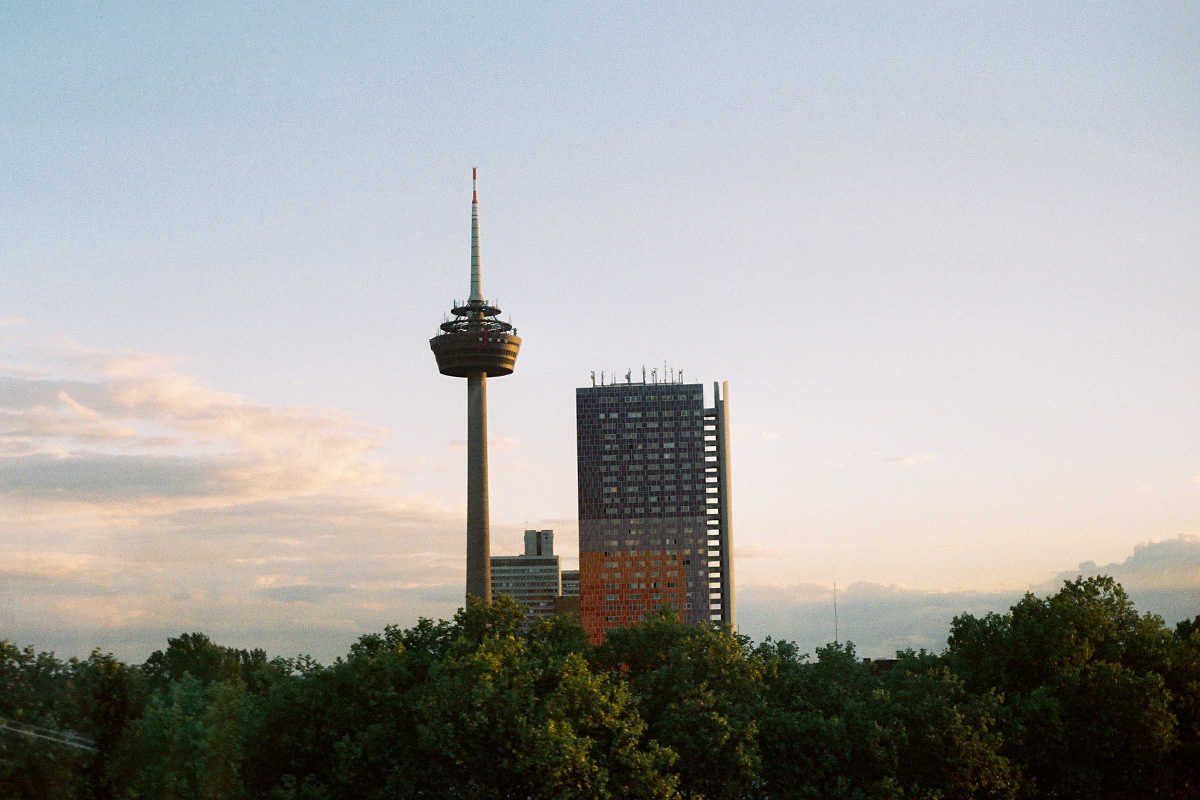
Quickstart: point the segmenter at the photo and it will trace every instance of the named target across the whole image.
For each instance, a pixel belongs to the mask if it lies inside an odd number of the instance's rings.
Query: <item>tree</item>
[[[240,775],[242,760],[241,734],[246,693],[241,682],[215,681],[206,685],[188,672],[172,684],[168,690],[155,693],[137,727],[135,744],[141,765],[136,781],[138,797],[167,800],[236,800],[244,796]]]
[[[1171,699],[1170,709],[1177,722],[1175,731],[1177,742],[1171,761],[1175,790],[1178,797],[1200,797],[1200,617],[1178,622],[1171,644],[1170,663],[1163,676]]]
[[[87,756],[82,768],[82,796],[103,800],[119,796],[133,782],[135,772],[130,761],[121,755],[128,750],[127,740],[142,713],[146,699],[146,686],[140,671],[97,649],[85,661],[72,660],[70,665],[73,705],[72,723],[78,730],[92,736],[97,750]]]
[[[754,795],[761,784],[757,718],[762,706],[762,663],[749,648],[749,640],[719,628],[682,625],[674,609],[666,609],[634,627],[612,629],[594,655],[597,664],[627,682],[635,695],[641,716],[646,720],[650,737],[679,755],[680,788],[685,797],[736,798]]]
[[[87,756],[82,750],[17,731],[30,725],[52,730],[65,728],[64,720],[70,716],[70,688],[67,668],[53,653],[37,652],[32,647],[18,648],[7,640],[0,640],[0,720],[11,721],[0,733],[0,800],[23,800],[30,797],[69,798],[74,796],[78,773]]]
[[[899,654],[898,664],[886,674],[883,691],[873,694],[876,719],[896,722],[903,735],[898,740],[895,779],[906,797],[955,799],[1014,798],[1020,788],[1019,772],[1001,752],[1002,738],[996,729],[996,716],[1002,701],[993,691],[976,694],[968,692],[964,681],[931,655],[907,651]]]
[[[764,795],[774,798],[879,798],[897,798],[902,795],[895,779],[902,733],[896,720],[880,717],[876,698],[882,689],[880,679],[860,663],[852,643],[833,643],[818,649],[816,663],[809,662],[791,643],[767,641],[756,648],[765,668],[765,707],[761,716],[759,740],[763,755]]]
[[[997,720],[1005,742],[1003,753],[1023,767],[1032,792],[1070,798],[1137,798],[1171,793],[1171,780],[1166,757],[1176,747],[1175,722],[1162,672],[1170,663],[1170,637],[1160,617],[1138,615],[1122,588],[1109,577],[1096,577],[1066,582],[1058,594],[1042,599],[1029,593],[1006,614],[990,614],[980,620],[966,614],[954,619],[945,660],[975,693],[993,689],[1006,700]]]
[[[469,798],[670,797],[675,794],[669,768],[674,756],[669,750],[644,740],[645,727],[626,688],[591,670],[579,651],[584,640],[576,622],[564,619],[526,626],[522,609],[505,598],[489,606],[471,603],[449,623],[424,620],[408,631],[392,627],[360,638],[345,661],[276,683],[256,705],[248,741],[246,781],[252,795],[297,798],[465,797]]]
[[[265,691],[272,681],[289,672],[292,665],[285,659],[269,660],[263,649],[244,650],[218,645],[203,633],[183,633],[178,638],[169,638],[167,650],[154,651],[141,667],[153,689],[165,689],[170,683],[179,681],[186,673],[205,684],[215,681],[241,681],[253,694]]]

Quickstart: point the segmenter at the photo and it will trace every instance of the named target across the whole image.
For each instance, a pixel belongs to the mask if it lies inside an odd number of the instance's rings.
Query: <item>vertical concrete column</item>
[[[716,438],[718,463],[719,521],[721,534],[722,612],[725,621],[733,630],[737,631],[734,583],[734,569],[731,504],[730,424],[729,415],[728,382],[723,382],[719,385],[714,381],[714,404],[716,411]]]
[[[467,458],[468,462],[467,491],[467,566],[466,591],[468,596],[474,595],[485,604],[490,604],[491,595],[490,580],[490,548],[486,398],[486,373],[470,373],[467,378],[468,398],[468,417]]]

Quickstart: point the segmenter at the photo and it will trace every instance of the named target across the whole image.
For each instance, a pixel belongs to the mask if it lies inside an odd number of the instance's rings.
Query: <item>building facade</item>
[[[579,570],[564,570],[561,574],[561,592],[562,596],[571,596],[578,597],[580,593],[579,574]]]
[[[526,530],[524,534],[525,555],[553,555],[553,530]]]
[[[676,608],[685,622],[736,626],[733,578],[727,384],[713,384],[714,405],[706,409],[702,384],[633,382],[627,374],[627,382],[576,389],[580,570],[580,620],[591,641],[600,642],[608,629],[634,624],[666,605]]]
[[[492,601],[501,594],[509,595],[528,610],[528,616],[533,619],[551,616],[555,613],[557,599],[561,593],[560,568],[559,556],[553,554],[553,530],[526,530],[525,535],[525,554],[517,556],[490,556]]]

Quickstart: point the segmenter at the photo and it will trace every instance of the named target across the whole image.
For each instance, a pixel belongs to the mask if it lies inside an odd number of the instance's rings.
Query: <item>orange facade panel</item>
[[[667,607],[683,610],[685,578],[683,556],[676,552],[658,551],[610,551],[606,552],[581,552],[580,557],[580,620],[591,643],[600,644],[608,630],[638,623],[646,616]]]

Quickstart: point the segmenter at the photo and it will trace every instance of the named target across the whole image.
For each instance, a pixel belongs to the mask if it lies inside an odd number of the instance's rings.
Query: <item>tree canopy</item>
[[[526,625],[521,607],[507,597],[489,606],[472,603],[448,621],[422,620],[409,630],[393,626],[360,638],[345,657],[325,666],[306,657],[269,659],[264,651],[222,647],[201,633],[184,633],[139,665],[127,665],[102,652],[64,662],[52,654],[0,644],[0,798],[336,799],[454,797],[491,798],[1187,798],[1200,793],[1200,625],[1189,619],[1170,629],[1155,615],[1139,615],[1119,585],[1107,578],[1079,578],[1049,597],[1026,596],[1006,613],[955,617],[944,653],[903,651],[885,665],[864,662],[849,643],[831,643],[809,656],[787,641],[754,642],[720,628],[683,625],[669,609],[590,647],[576,620],[566,616]]]

